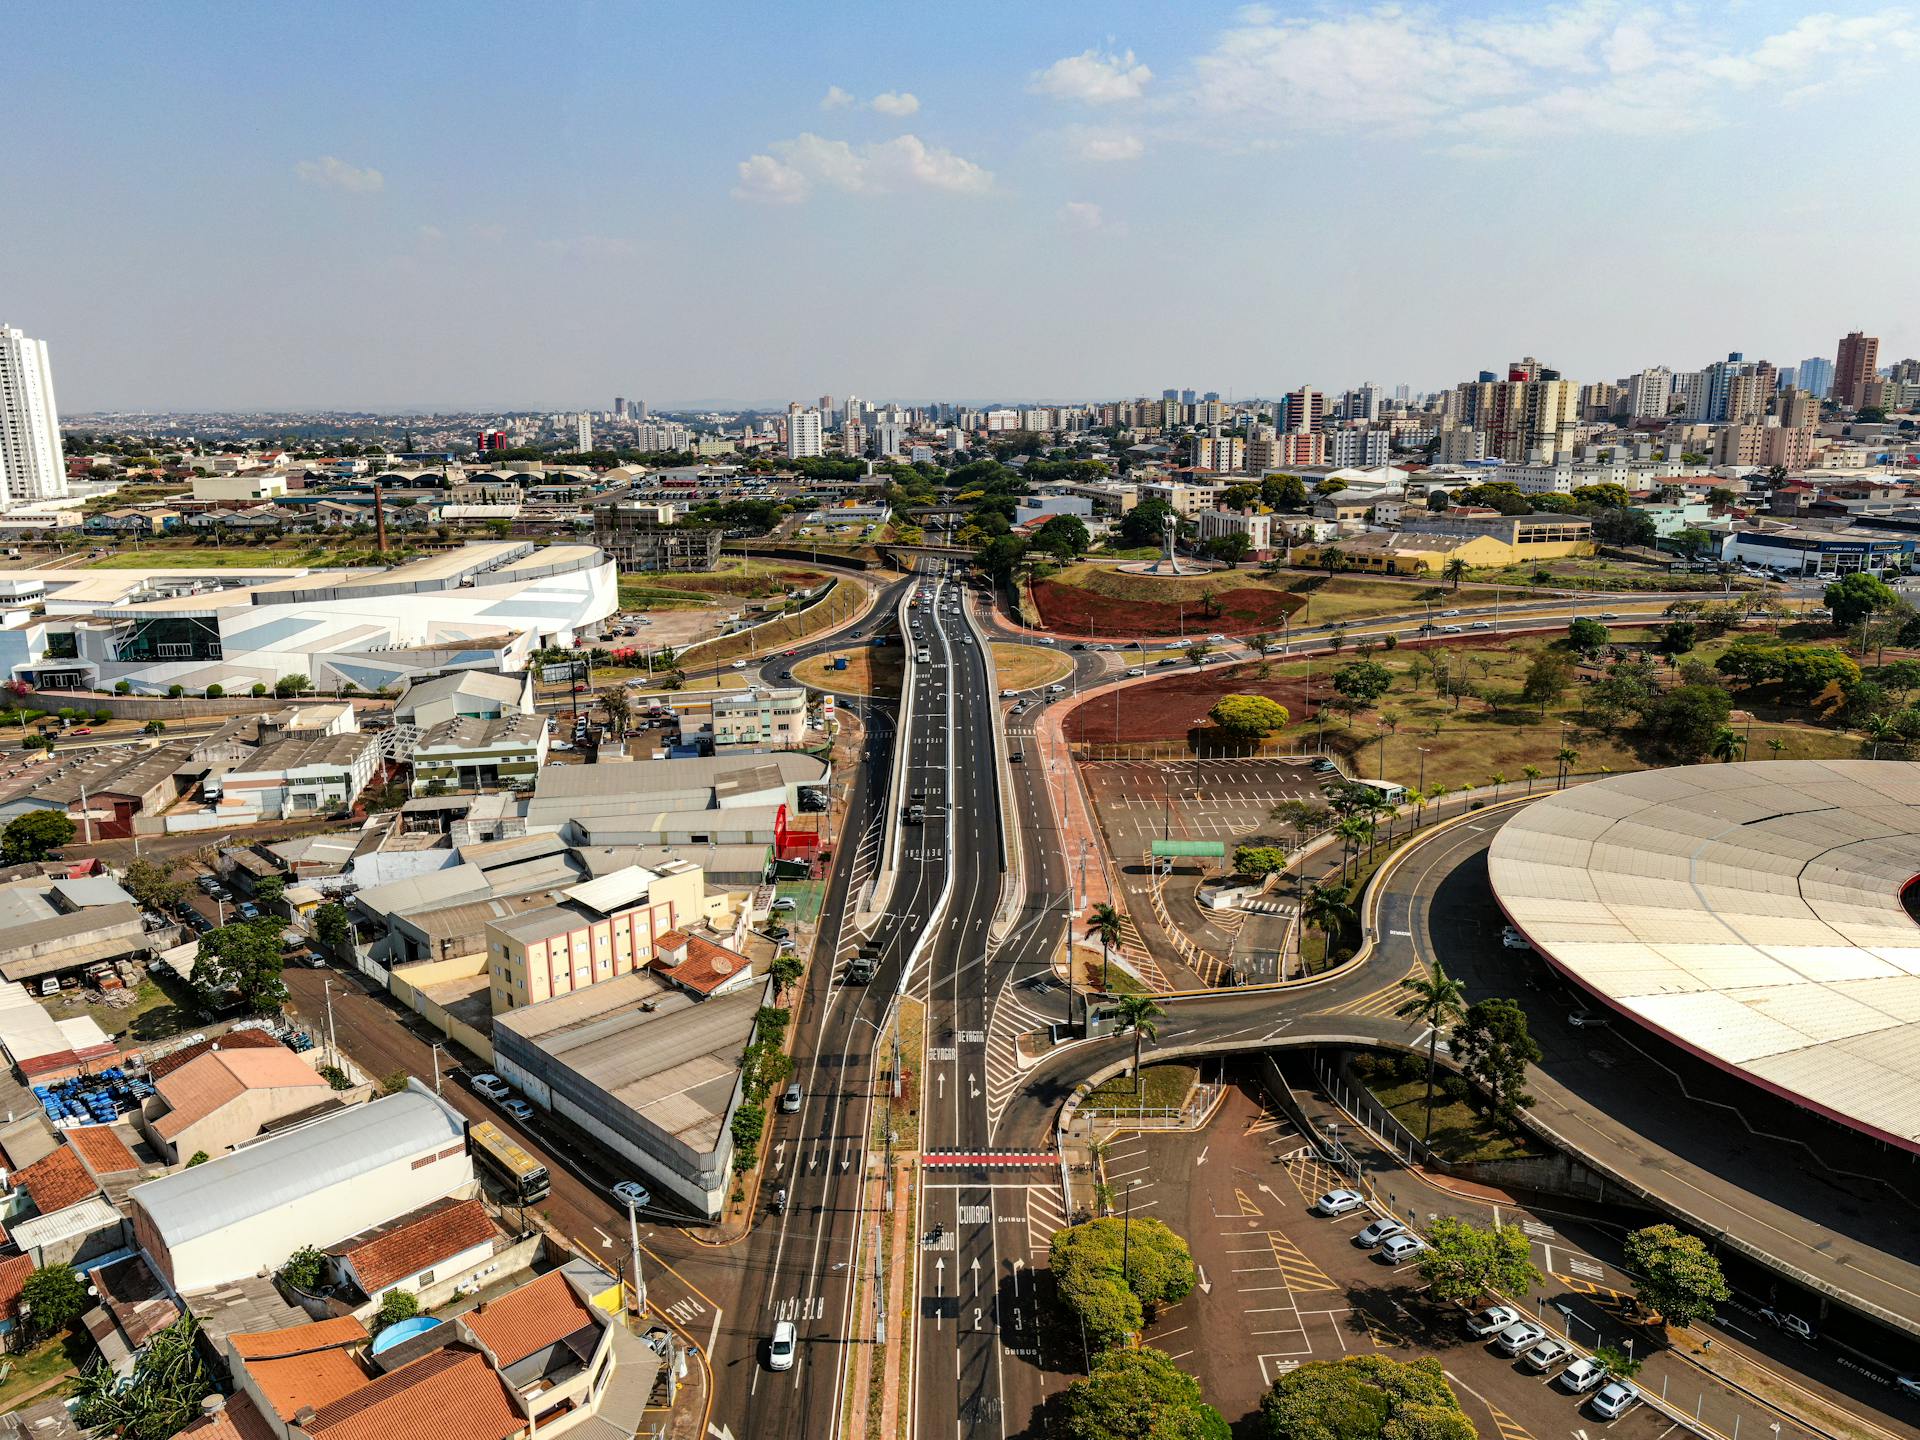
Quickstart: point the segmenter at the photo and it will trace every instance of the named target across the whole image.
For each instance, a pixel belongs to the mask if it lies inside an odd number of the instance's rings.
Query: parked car
[[[1575,1360],[1560,1372],[1559,1382],[1568,1392],[1578,1394],[1594,1388],[1605,1378],[1607,1368],[1599,1362],[1586,1356]]]
[[[1339,1188],[1330,1191],[1318,1198],[1314,1203],[1313,1209],[1324,1216],[1337,1217],[1361,1208],[1366,1204],[1365,1198],[1353,1189]]]
[[[1511,1307],[1502,1305],[1489,1308],[1468,1320],[1468,1330],[1476,1336],[1483,1338],[1499,1332],[1520,1319],[1519,1312]]]
[[[768,1349],[768,1366],[771,1370],[780,1371],[791,1369],[794,1363],[797,1345],[796,1325],[789,1321],[781,1321],[776,1324]]]
[[[1510,925],[1504,929],[1502,936],[1502,943],[1505,948],[1516,950],[1531,950],[1531,943],[1514,927]]]
[[[1535,1345],[1520,1357],[1521,1363],[1538,1373],[1544,1373],[1563,1361],[1571,1354],[1570,1348],[1564,1341],[1548,1336]]]
[[[1373,1248],[1390,1237],[1403,1231],[1405,1227],[1399,1221],[1389,1218],[1381,1218],[1373,1221],[1354,1237],[1354,1244],[1362,1248]]]
[[[1417,1237],[1405,1232],[1390,1237],[1382,1243],[1377,1252],[1377,1258],[1391,1265],[1400,1264],[1427,1249],[1426,1244]]]
[[[796,1113],[801,1109],[803,1093],[800,1084],[796,1082],[791,1084],[782,1095],[779,1104],[780,1111],[784,1113]]]
[[[797,907],[797,903],[792,897],[779,897],[772,902],[771,909],[776,912],[794,911]]]
[[[1505,1327],[1493,1337],[1493,1343],[1500,1351],[1509,1356],[1516,1356],[1529,1349],[1547,1336],[1543,1326],[1522,1319]]]
[[[638,1182],[630,1180],[623,1180],[613,1184],[610,1188],[610,1192],[621,1205],[635,1210],[646,1209],[651,1205],[651,1194],[648,1188]]]
[[[1595,1414],[1606,1420],[1616,1419],[1638,1400],[1638,1392],[1630,1385],[1618,1380],[1608,1382],[1594,1395],[1589,1403]]]
[[[1568,1018],[1569,1025],[1576,1029],[1603,1028],[1609,1024],[1610,1017],[1604,1013],[1581,1008],[1570,1012]]]
[[[532,1121],[535,1113],[533,1107],[523,1099],[513,1098],[502,1102],[501,1109],[516,1120],[524,1124]]]

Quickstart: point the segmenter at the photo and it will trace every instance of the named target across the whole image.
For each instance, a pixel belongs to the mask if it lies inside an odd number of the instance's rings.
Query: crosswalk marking
[[[1577,1275],[1590,1280],[1598,1280],[1604,1276],[1604,1268],[1598,1263],[1584,1257],[1576,1256],[1569,1258],[1568,1263],[1570,1269]]]
[[[1556,1234],[1555,1228],[1551,1224],[1530,1218],[1522,1221],[1520,1226],[1525,1234],[1534,1239],[1546,1240],[1554,1238]]]

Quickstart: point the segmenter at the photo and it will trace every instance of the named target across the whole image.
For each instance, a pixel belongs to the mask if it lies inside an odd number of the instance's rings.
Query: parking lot
[[[1115,1143],[1109,1158],[1126,1151],[1141,1180],[1173,1176],[1135,1194],[1135,1208],[1170,1225],[1189,1240],[1200,1282],[1186,1300],[1162,1312],[1145,1337],[1199,1377],[1207,1396],[1234,1423],[1250,1412],[1273,1379],[1303,1362],[1376,1352],[1404,1361],[1436,1355],[1479,1434],[1504,1440],[1557,1440],[1566,1435],[1661,1440],[1680,1426],[1644,1402],[1609,1422],[1559,1385],[1557,1365],[1542,1377],[1469,1332],[1463,1311],[1429,1301],[1413,1260],[1395,1266],[1352,1239],[1375,1215],[1366,1209],[1332,1220],[1311,1213],[1313,1199],[1344,1182],[1311,1139],[1244,1089],[1230,1089],[1222,1108],[1204,1132],[1143,1136]],[[1558,1336],[1566,1324],[1553,1307],[1562,1283],[1551,1277],[1539,1313],[1543,1330]],[[1555,1270],[1599,1270],[1584,1256],[1562,1254]],[[1757,1411],[1744,1418],[1758,1440],[1772,1435]],[[1126,1176],[1114,1183],[1117,1205],[1124,1205]],[[1730,1428],[1735,1417],[1708,1415],[1708,1423]],[[1582,1340],[1590,1329],[1575,1319]],[[1579,1296],[1581,1310],[1595,1297]]]

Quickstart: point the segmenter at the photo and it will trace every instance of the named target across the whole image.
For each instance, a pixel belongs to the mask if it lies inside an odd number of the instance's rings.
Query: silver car
[[[1405,1227],[1396,1220],[1389,1218],[1381,1218],[1375,1220],[1354,1237],[1354,1243],[1361,1248],[1373,1248],[1392,1236],[1401,1232]]]
[[[1517,1356],[1546,1337],[1546,1332],[1542,1326],[1522,1320],[1508,1325],[1494,1336],[1494,1345],[1507,1356]]]
[[[1538,1373],[1544,1373],[1567,1358],[1571,1352],[1570,1347],[1558,1338],[1549,1337],[1542,1340],[1520,1357],[1521,1363]]]
[[[1570,1364],[1560,1373],[1559,1381],[1568,1392],[1578,1394],[1593,1388],[1605,1378],[1606,1367],[1594,1359],[1581,1357]]]
[[[1609,1421],[1617,1418],[1639,1399],[1638,1393],[1632,1386],[1620,1381],[1610,1381],[1594,1395],[1589,1403],[1595,1414]]]

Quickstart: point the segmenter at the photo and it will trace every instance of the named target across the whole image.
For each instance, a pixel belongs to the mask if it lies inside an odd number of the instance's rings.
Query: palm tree
[[[1713,758],[1728,763],[1741,755],[1745,747],[1745,741],[1741,734],[1728,726],[1721,726],[1715,732],[1710,743],[1709,752]]]
[[[1425,805],[1428,801],[1428,795],[1420,789],[1415,787],[1405,787],[1405,798],[1408,803],[1412,803],[1415,807],[1414,829],[1418,829],[1422,820]]]
[[[1533,764],[1527,764],[1521,769],[1527,783],[1527,795],[1531,793],[1532,784],[1543,774],[1541,768]]]
[[[1443,567],[1442,576],[1451,582],[1452,589],[1457,592],[1461,582],[1468,572],[1468,565],[1462,557],[1456,556],[1449,559]]]
[[[614,685],[603,690],[599,697],[616,737],[624,737],[627,731],[630,715],[630,698],[624,685]]]
[[[1140,1072],[1143,1041],[1157,1038],[1156,1020],[1166,1013],[1151,997],[1142,995],[1126,995],[1118,998],[1116,1009],[1121,1028],[1131,1028],[1134,1036],[1134,1072],[1137,1094],[1141,1088]]]
[[[1409,996],[1396,1010],[1395,1015],[1427,1026],[1429,1047],[1425,1106],[1426,1120],[1423,1144],[1430,1142],[1432,1119],[1432,1103],[1435,1085],[1437,1040],[1442,1026],[1465,1019],[1465,989],[1461,983],[1448,975],[1440,961],[1434,960],[1425,976],[1408,976],[1399,983]]]
[[[1870,716],[1861,727],[1871,743],[1870,758],[1877,760],[1879,746],[1896,741],[1899,734],[1888,718],[1884,716]]]
[[[1334,939],[1352,915],[1344,886],[1317,884],[1309,894],[1301,911],[1304,922],[1320,930],[1325,941],[1323,963],[1331,958]]]
[[[1773,758],[1778,759],[1786,747],[1785,742],[1777,737],[1770,737],[1766,743]]]
[[[1373,820],[1365,816],[1354,814],[1343,819],[1333,828],[1343,844],[1342,879],[1345,880],[1350,859],[1357,855],[1360,847],[1371,842],[1376,828]]]
[[[1571,747],[1562,746],[1555,755],[1558,768],[1557,788],[1563,789],[1570,769],[1579,760],[1579,752]]]
[[[1487,776],[1488,781],[1493,787],[1494,793],[1493,797],[1494,801],[1498,800],[1501,787],[1506,783],[1507,777],[1501,772],[1495,772]]]
[[[1088,934],[1098,936],[1102,946],[1103,961],[1102,972],[1102,989],[1106,989],[1108,981],[1108,962],[1110,948],[1119,942],[1122,931],[1122,917],[1115,907],[1109,904],[1094,905],[1090,912]]]

